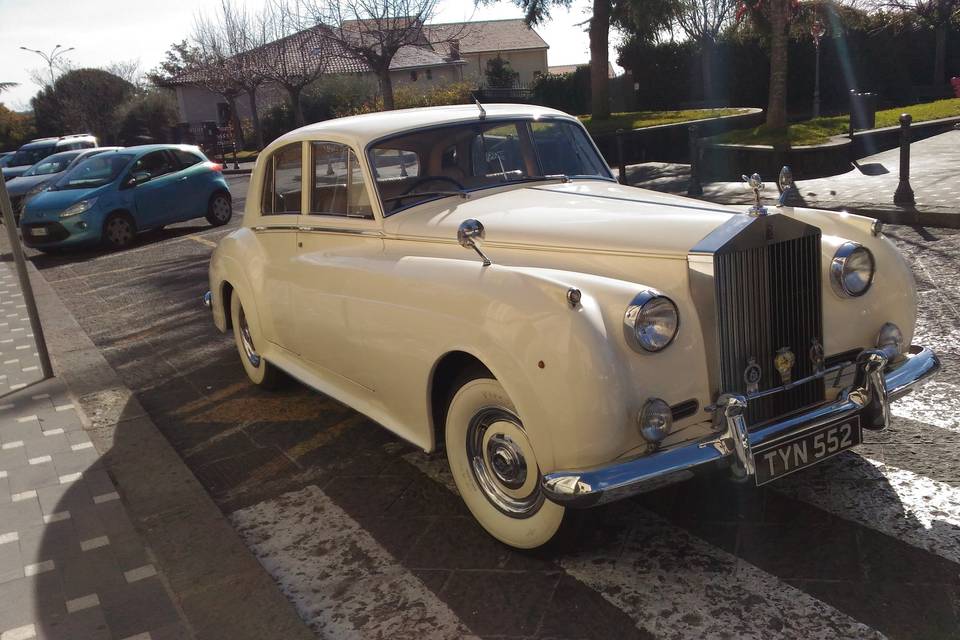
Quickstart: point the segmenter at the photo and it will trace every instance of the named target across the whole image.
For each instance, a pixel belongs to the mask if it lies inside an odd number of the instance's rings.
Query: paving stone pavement
[[[918,217],[922,214],[928,223],[939,224],[955,216],[959,219],[949,227],[960,223],[960,130],[954,130],[911,144],[911,182],[917,205],[910,207],[899,207],[893,204],[893,196],[899,181],[899,149],[888,150],[860,160],[850,172],[840,175],[796,182],[802,200],[796,205],[822,209],[843,210],[903,222],[926,222]],[[627,181],[635,186],[685,195],[689,184],[689,165],[658,163],[647,163],[627,168]],[[725,204],[747,204],[752,202],[753,194],[738,182],[704,183],[702,199]],[[776,176],[762,176],[768,184],[763,194],[772,207],[777,196]]]
[[[0,309],[11,311],[0,319],[0,350],[4,359],[0,383],[0,639],[5,640],[122,640],[154,640],[192,637],[183,625],[150,556],[129,519],[119,493],[103,466],[64,383],[57,379],[40,381],[39,363],[13,265],[0,263]]]

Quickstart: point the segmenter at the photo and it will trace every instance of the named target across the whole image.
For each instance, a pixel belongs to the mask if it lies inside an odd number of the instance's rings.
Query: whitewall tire
[[[549,542],[559,530],[564,516],[564,508],[546,499],[540,486],[541,477],[535,454],[514,406],[499,382],[491,377],[479,377],[466,382],[456,391],[449,404],[445,425],[445,441],[448,460],[456,485],[465,503],[478,522],[493,536],[505,544],[522,549],[536,548]]]
[[[256,349],[256,344],[262,340],[251,328],[247,320],[242,301],[235,290],[231,296],[231,315],[235,340],[241,361],[251,382],[266,389],[274,389],[280,387],[286,379],[283,373],[264,359]]]

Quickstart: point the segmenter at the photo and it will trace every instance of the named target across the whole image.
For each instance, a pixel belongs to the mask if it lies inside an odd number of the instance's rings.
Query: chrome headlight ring
[[[876,262],[871,251],[863,246],[854,242],[846,242],[838,248],[830,264],[830,282],[835,293],[841,297],[858,297],[863,295],[870,289],[875,273]]]
[[[637,295],[626,309],[624,317],[624,330],[627,342],[637,353],[655,353],[663,350],[671,344],[677,335],[679,327],[679,315],[676,305],[671,299],[652,290],[646,290]]]

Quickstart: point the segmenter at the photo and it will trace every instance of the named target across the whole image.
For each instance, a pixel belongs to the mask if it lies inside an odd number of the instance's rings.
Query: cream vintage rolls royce
[[[243,367],[253,383],[270,388],[289,376],[350,406],[427,452],[444,449],[459,493],[479,523],[498,540],[518,548],[540,547],[557,533],[567,509],[598,505],[704,473],[722,471],[737,480],[763,484],[859,445],[863,429],[883,429],[890,421],[889,404],[940,369],[932,351],[912,344],[917,298],[910,268],[873,219],[785,206],[724,207],[620,185],[578,119],[554,110],[526,105],[466,105],[361,115],[307,126],[285,135],[265,148],[253,170],[242,226],[221,240],[210,261],[207,302],[219,331],[232,331]]]

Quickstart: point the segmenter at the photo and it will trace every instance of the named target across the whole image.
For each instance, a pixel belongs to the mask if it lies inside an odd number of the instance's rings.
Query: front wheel
[[[114,213],[109,216],[104,224],[102,235],[102,240],[104,245],[111,249],[123,249],[129,247],[133,242],[136,235],[136,229],[135,224],[131,216],[125,213]]]
[[[227,224],[232,217],[232,203],[230,197],[221,192],[213,195],[208,204],[208,211],[206,217],[207,221],[213,226],[221,226]]]
[[[546,500],[540,485],[541,476],[536,457],[516,410],[500,383],[488,375],[468,380],[457,390],[450,401],[445,424],[445,439],[448,461],[458,489],[468,508],[483,528],[500,541],[517,548],[528,549],[539,547],[550,541],[560,529],[564,516],[565,508]]]

